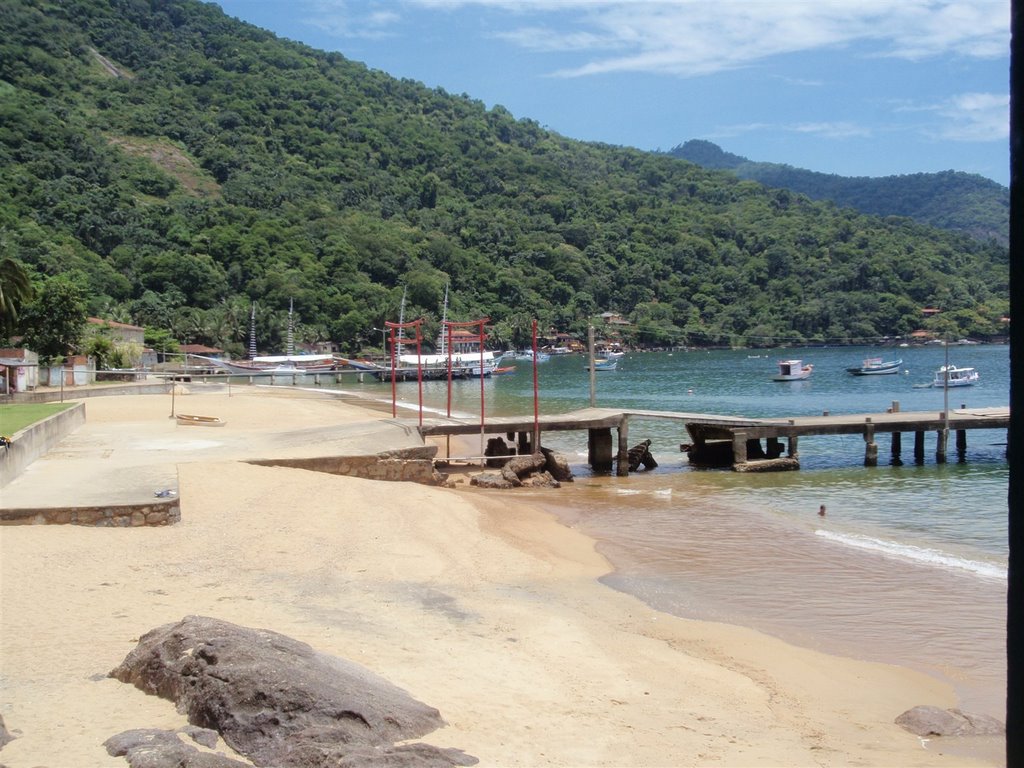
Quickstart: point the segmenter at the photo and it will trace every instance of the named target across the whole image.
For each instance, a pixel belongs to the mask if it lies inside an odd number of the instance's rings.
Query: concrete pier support
[[[628,476],[629,472],[629,465],[628,424],[628,418],[624,418],[618,429],[617,476]]]
[[[916,464],[923,464],[925,457],[925,433],[922,431],[915,431],[914,452],[914,459]]]
[[[966,430],[956,430],[956,448],[958,460],[963,461],[966,454],[967,445]]]
[[[610,471],[613,463],[612,440],[611,428],[588,429],[588,460],[592,468],[596,471]]]
[[[877,466],[878,446],[874,439],[874,428],[870,424],[866,424],[864,435],[865,445],[865,451],[864,466],[873,467]]]
[[[747,432],[737,430],[733,432],[732,439],[733,464],[744,464],[748,461],[747,450]]]
[[[901,458],[901,442],[902,434],[899,432],[893,432],[891,436],[891,464],[895,466],[900,466],[904,463]]]
[[[799,459],[798,446],[798,437],[794,436],[790,436],[787,440],[788,444],[788,458]]]
[[[529,455],[533,453],[530,447],[530,434],[524,431],[520,431],[516,433],[516,438],[517,452],[521,455]]]
[[[874,427],[871,426],[871,421],[869,418],[864,425],[864,467],[875,467],[879,466],[879,444],[874,439]]]
[[[936,432],[936,463],[945,463],[947,458],[948,430],[941,429]]]

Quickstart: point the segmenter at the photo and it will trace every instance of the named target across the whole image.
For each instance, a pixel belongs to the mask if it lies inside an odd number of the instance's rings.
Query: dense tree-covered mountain
[[[979,175],[953,171],[874,177],[847,177],[810,171],[783,164],[752,161],[744,157],[726,152],[712,142],[701,140],[691,140],[670,150],[668,154],[697,164],[705,168],[730,171],[740,178],[755,181],[773,188],[785,188],[817,200],[830,200],[841,206],[849,206],[866,213],[884,216],[906,216],[931,226],[962,232],[981,240],[993,239],[1006,246],[1009,240],[1009,190],[995,182]]]
[[[373,71],[336,53],[315,51],[227,17],[215,5],[184,0],[8,0],[0,20],[0,253],[23,265],[39,289],[58,277],[82,288],[90,313],[171,333],[180,340],[243,350],[251,301],[257,304],[261,349],[281,349],[289,300],[293,300],[304,340],[333,340],[348,350],[379,339],[383,321],[397,319],[400,296],[408,291],[407,317],[426,316],[434,333],[445,287],[451,282],[453,320],[489,316],[502,343],[523,342],[531,321],[580,333],[597,313],[614,310],[633,321],[639,341],[689,343],[838,342],[909,333],[926,321],[943,333],[996,334],[1008,306],[1008,250],[902,219],[866,216],[659,154],[570,140],[497,107]],[[943,309],[936,318],[921,320],[925,305]]]

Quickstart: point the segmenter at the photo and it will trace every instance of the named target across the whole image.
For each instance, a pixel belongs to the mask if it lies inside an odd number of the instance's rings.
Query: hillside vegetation
[[[174,0],[7,0],[0,22],[0,252],[26,266],[42,297],[83,295],[87,313],[146,326],[187,342],[200,342],[243,353],[251,302],[256,302],[261,352],[282,349],[289,300],[293,299],[303,341],[332,340],[348,351],[377,340],[384,320],[397,320],[400,297],[407,290],[406,318],[425,316],[434,335],[446,284],[451,283],[452,320],[491,316],[498,343],[523,343],[532,321],[581,334],[597,313],[614,310],[633,322],[638,342],[704,344],[836,343],[908,334],[926,322],[939,333],[978,336],[1000,333],[1008,304],[1007,248],[899,218],[872,217],[660,154],[570,140],[503,109],[374,71],[337,53],[315,51],[225,16],[214,4]],[[26,308],[24,323],[38,322],[42,312]],[[931,306],[943,311],[925,322],[920,309]]]
[[[979,175],[953,171],[911,174],[882,177],[846,177],[807,170],[781,164],[751,161],[744,157],[727,152],[709,141],[691,140],[670,150],[669,155],[688,160],[708,169],[729,170],[739,178],[756,181],[770,187],[788,189],[816,200],[827,200],[871,214],[886,216],[907,216],[927,225],[965,233],[979,240],[994,240],[1004,245],[1009,243],[1009,190],[995,182]]]

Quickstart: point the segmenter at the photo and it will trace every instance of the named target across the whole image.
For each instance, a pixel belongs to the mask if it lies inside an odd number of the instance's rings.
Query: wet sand
[[[319,650],[361,663],[440,711],[448,726],[423,740],[464,750],[489,766],[847,765],[956,766],[998,764],[955,754],[936,739],[925,743],[892,723],[897,715],[915,705],[955,706],[953,690],[920,673],[888,665],[857,661],[803,649],[741,627],[675,618],[598,582],[610,567],[589,539],[514,494],[377,482],[284,468],[253,466],[205,448],[200,461],[175,453],[182,522],[163,528],[104,529],[64,526],[0,527],[0,673],[0,713],[16,739],[0,750],[0,761],[9,768],[125,765],[123,759],[107,756],[101,742],[126,729],[184,726],[173,705],[106,677],[146,631],[193,613],[294,636]],[[232,412],[224,431],[251,432],[253,439],[341,422],[357,424],[389,415],[322,398],[263,396],[256,391],[233,395],[183,395],[191,412]],[[87,424],[102,423],[114,438],[127,440],[168,417],[164,398],[150,395],[87,400]]]

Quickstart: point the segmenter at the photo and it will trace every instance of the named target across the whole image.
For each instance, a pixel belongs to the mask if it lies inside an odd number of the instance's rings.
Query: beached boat
[[[246,361],[225,360],[192,354],[188,357],[200,359],[214,367],[225,370],[233,374],[254,376],[287,373],[295,373],[299,374],[331,371],[336,369],[339,361],[332,354],[312,355],[292,355],[258,356]]]
[[[615,359],[606,359],[595,359],[593,366],[594,371],[612,371],[616,370],[618,361]],[[586,370],[590,371],[590,365],[585,366]]]
[[[192,426],[198,426],[219,427],[223,426],[227,423],[218,417],[197,415],[177,414],[175,417],[179,425]]]
[[[969,367],[957,367],[953,364],[946,366],[942,366],[936,371],[933,379],[932,386],[938,388],[947,388],[969,386],[978,382],[980,377],[976,369]]]
[[[803,380],[809,378],[813,369],[813,364],[804,364],[802,360],[796,359],[778,361],[779,371],[773,378],[774,381],[794,381]]]
[[[894,374],[898,373],[903,360],[901,359],[886,361],[879,357],[865,358],[859,366],[846,368],[848,373],[857,376]]]

